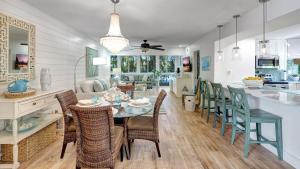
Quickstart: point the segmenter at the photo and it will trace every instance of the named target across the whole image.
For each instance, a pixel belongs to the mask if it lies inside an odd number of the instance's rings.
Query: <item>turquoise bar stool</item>
[[[222,117],[220,118],[222,118],[221,126],[222,124],[221,131],[221,135],[224,136],[225,130],[226,125],[232,125],[232,122],[229,122],[229,118],[233,117],[229,114],[230,109],[231,111],[232,109],[232,101],[228,98],[225,97],[224,89],[220,83],[212,83],[211,81],[211,83],[213,90],[215,101],[215,106],[214,117],[213,126],[215,129],[217,122],[218,118]]]
[[[247,158],[248,157],[249,145],[251,144],[258,143],[256,144],[265,143],[270,144],[276,148],[277,148],[278,157],[281,161],[283,158],[282,123],[282,118],[276,115],[270,113],[263,110],[257,109],[250,109],[244,89],[237,88],[233,88],[228,86],[232,101],[233,117],[232,134],[231,143],[234,144],[236,133],[238,131],[244,132],[245,134],[244,157]],[[261,123],[274,123],[276,132],[276,140],[272,141],[262,136],[261,129]],[[250,132],[256,132],[257,139],[253,141],[250,137]],[[239,123],[245,130],[239,129],[237,120],[238,116],[244,123]],[[256,123],[256,129],[252,130],[250,128],[250,123]]]
[[[214,102],[214,98],[210,91],[210,89],[209,82],[205,81],[203,81],[202,85],[204,92],[203,91],[202,104],[202,117],[204,113],[204,110],[207,110],[207,122],[209,122],[209,118],[210,116],[211,110],[214,110],[214,107],[212,103]],[[207,106],[206,104],[207,101]]]

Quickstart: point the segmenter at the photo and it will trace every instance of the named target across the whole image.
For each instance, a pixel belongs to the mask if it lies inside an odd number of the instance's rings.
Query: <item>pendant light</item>
[[[218,26],[219,36],[219,48],[217,52],[218,60],[222,60],[223,58],[223,51],[221,49],[221,30],[223,26],[224,25],[218,25],[217,28]]]
[[[266,30],[267,14],[267,2],[270,0],[259,0],[260,3],[262,3],[263,9],[263,39],[259,42],[259,46],[260,56],[264,56],[266,55],[268,51],[267,50],[269,49],[267,49],[269,42],[270,41],[266,40]]]
[[[100,39],[100,44],[106,48],[111,52],[113,53],[117,53],[119,52],[129,45],[129,40],[123,37],[123,36],[120,29],[120,21],[119,19],[120,17],[118,13],[116,13],[116,4],[120,3],[119,2],[119,0],[111,0],[114,5],[114,11],[111,15],[110,25],[108,33],[106,36]]]
[[[235,24],[236,28],[236,35],[235,33],[236,37],[235,46],[232,51],[233,53],[233,58],[238,58],[240,55],[240,48],[238,46],[238,17],[239,19],[240,15],[234,15],[233,17],[235,20],[236,26]]]

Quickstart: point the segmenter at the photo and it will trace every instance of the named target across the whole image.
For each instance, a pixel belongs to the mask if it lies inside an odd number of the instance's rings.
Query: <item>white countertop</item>
[[[278,102],[283,104],[294,105],[300,105],[300,90],[296,90],[282,89],[270,87],[264,87],[260,89],[250,89],[246,87],[245,87],[243,83],[231,83],[228,85],[233,87],[240,88],[244,88],[247,94],[248,94],[251,96],[258,98],[266,99],[272,101]]]

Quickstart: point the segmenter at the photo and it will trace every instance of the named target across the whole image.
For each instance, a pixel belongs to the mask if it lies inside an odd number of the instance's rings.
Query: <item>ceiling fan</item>
[[[150,49],[163,51],[166,49],[161,48],[164,46],[160,45],[150,45],[147,41],[149,40],[143,40],[143,43],[139,46],[132,46],[136,48],[130,50],[140,49],[143,51],[141,52],[146,52],[150,50]]]

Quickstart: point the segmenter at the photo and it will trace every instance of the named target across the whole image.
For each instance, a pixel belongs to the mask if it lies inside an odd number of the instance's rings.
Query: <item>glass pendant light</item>
[[[223,26],[224,25],[219,25],[217,26],[219,30],[219,48],[217,52],[217,54],[218,60],[222,60],[223,58],[223,51],[221,49],[221,30]]]
[[[234,15],[233,18],[235,19],[236,25],[236,39],[235,46],[232,51],[232,54],[234,55],[232,55],[234,59],[237,58],[241,57],[240,56],[240,48],[238,46],[238,18],[241,16],[239,15]]]
[[[259,0],[260,3],[262,3],[263,9],[263,41],[262,39],[259,43],[259,48],[260,54],[259,52],[260,57],[262,57],[268,54],[269,42],[270,41],[266,40],[266,29],[267,13],[267,2],[270,0]]]
[[[111,15],[110,25],[108,33],[106,36],[100,39],[100,44],[106,48],[111,52],[113,53],[117,53],[119,52],[129,45],[129,40],[123,37],[123,36],[120,29],[120,23],[119,19],[120,17],[118,13],[116,13],[116,4],[119,3],[119,0],[111,0],[114,4],[114,11]]]

